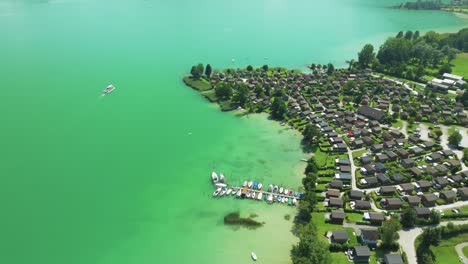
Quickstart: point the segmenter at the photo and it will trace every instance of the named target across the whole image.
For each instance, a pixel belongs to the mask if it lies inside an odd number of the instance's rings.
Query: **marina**
[[[213,197],[221,197],[225,196],[227,197],[231,196],[240,199],[248,199],[260,201],[264,201],[270,204],[275,203],[281,203],[293,206],[295,206],[299,200],[303,197],[303,193],[277,185],[269,184],[267,190],[263,190],[263,185],[261,182],[253,181],[252,180],[243,182],[242,186],[230,186],[225,183],[227,178],[221,173],[219,174],[223,177],[218,177],[217,173],[213,171],[211,174],[211,179],[216,189],[213,193]]]

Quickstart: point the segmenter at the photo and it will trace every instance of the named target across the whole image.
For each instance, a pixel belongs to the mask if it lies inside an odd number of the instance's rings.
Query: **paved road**
[[[404,252],[406,252],[408,260],[408,263],[417,263],[416,251],[414,243],[416,238],[421,234],[423,230],[421,227],[411,229],[407,230],[402,230],[398,232],[400,238],[399,239],[399,243]],[[468,220],[464,220],[466,221],[452,221],[452,223],[456,225],[467,224]],[[444,226],[448,224],[450,222],[441,222],[438,226]]]
[[[463,253],[462,249],[467,246],[468,246],[468,242],[464,242],[466,243],[462,243],[455,246],[455,249],[461,260],[462,260],[464,264],[468,264],[468,259]]]

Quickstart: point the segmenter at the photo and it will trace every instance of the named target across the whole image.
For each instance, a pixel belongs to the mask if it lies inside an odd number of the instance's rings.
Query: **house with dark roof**
[[[370,258],[371,254],[370,250],[368,246],[355,246],[352,251],[353,257],[354,262],[361,263],[368,263]]]
[[[361,229],[360,240],[361,242],[370,246],[373,247],[377,246],[380,235],[377,229]]]
[[[398,149],[397,151],[396,149],[396,154],[401,158],[408,158],[409,154],[409,152],[404,149]]]
[[[330,182],[329,185],[330,188],[337,189],[341,190],[343,187],[343,182],[338,180],[334,180]]]
[[[438,177],[434,179],[434,183],[437,188],[442,188],[448,185],[449,183],[449,182],[446,178],[442,177]]]
[[[370,221],[372,225],[373,224],[381,224],[385,219],[383,214],[379,212],[371,212],[367,213],[364,213],[364,219]]]
[[[407,196],[406,199],[409,205],[414,207],[415,206],[419,206],[419,205],[421,202],[421,198],[418,196]]]
[[[343,203],[344,203],[342,199],[338,198],[330,198],[328,204],[329,208],[330,207],[342,208],[343,207]]]
[[[344,230],[336,230],[332,232],[331,241],[334,243],[345,243],[347,242],[349,238],[348,233]]]
[[[371,146],[371,151],[375,152],[379,152],[383,150],[383,144],[375,144]]]
[[[349,193],[349,198],[352,200],[360,200],[362,199],[364,195],[362,191],[354,190],[350,190]]]
[[[415,186],[411,183],[402,183],[404,184],[400,184],[397,188],[400,192],[408,194],[412,192],[415,188]]]
[[[431,186],[432,186],[431,182],[430,182],[426,180],[421,180],[416,182],[416,188],[417,188],[424,192],[428,191]]]
[[[366,164],[370,164],[372,162],[372,158],[369,156],[362,156],[360,159],[361,164],[366,165]]]
[[[376,156],[376,161],[380,162],[384,162],[383,163],[389,160],[389,157],[385,154],[379,154],[377,155]]]
[[[422,171],[418,168],[416,167],[412,167],[414,168],[410,168],[409,171],[411,174],[412,175],[415,177],[421,176],[420,175],[424,172]]]
[[[371,203],[369,201],[363,200],[355,200],[357,201],[353,201],[355,202],[354,209],[361,210],[367,210],[371,209]]]
[[[459,183],[463,181],[463,177],[460,175],[451,175],[448,177],[448,181],[452,183]]]
[[[330,219],[332,223],[338,224],[342,224],[345,218],[345,212],[343,211],[337,210],[333,210],[330,214]]]
[[[429,218],[431,214],[431,212],[429,208],[425,207],[415,207],[414,209],[416,212],[417,217],[420,218]]]
[[[455,191],[451,190],[447,190],[445,191],[441,191],[440,194],[440,198],[444,199],[447,203],[451,203],[455,201],[457,195],[456,195]]]
[[[437,199],[437,196],[435,194],[431,193],[427,194],[422,195],[421,200],[422,204],[427,207],[431,207],[435,206],[435,203]]]
[[[338,158],[340,159],[336,159],[335,163],[337,164],[335,165],[340,165],[349,166],[351,163],[349,159],[345,158]]]
[[[378,182],[382,185],[390,184],[391,181],[390,180],[387,176],[383,174],[378,174],[376,178],[377,178]]]
[[[390,177],[391,180],[398,183],[401,182],[405,181],[405,177],[399,173],[395,173],[397,174],[392,174]]]
[[[415,166],[415,164],[414,160],[410,158],[405,158],[407,159],[404,159],[401,161],[401,165],[405,168],[410,168]]]
[[[361,180],[361,181],[368,186],[374,186],[378,184],[378,181],[376,177],[367,177]]]
[[[374,167],[376,171],[377,172],[381,173],[385,173],[387,170],[386,166],[382,163],[378,162],[379,163],[376,163]]]
[[[460,199],[465,201],[468,200],[468,187],[462,187],[464,188],[459,188],[457,191],[458,196],[459,194]]]
[[[382,120],[385,117],[385,113],[381,111],[371,107],[367,106],[362,106],[358,109],[357,113],[371,119],[378,121]]]
[[[386,209],[391,210],[395,210],[401,208],[402,204],[402,200],[399,198],[385,198],[386,202],[385,203]]]
[[[382,195],[390,196],[391,195],[395,194],[396,190],[396,187],[392,186],[383,186],[379,189],[379,193]]]
[[[385,154],[386,156],[387,154],[388,160],[393,161],[397,159],[398,157],[398,155],[392,151],[386,151]]]
[[[336,189],[328,189],[326,193],[326,197],[329,198],[331,197],[338,198],[340,197],[340,191]]]
[[[384,256],[384,263],[387,264],[404,264],[402,257],[400,254],[387,254],[385,255]]]

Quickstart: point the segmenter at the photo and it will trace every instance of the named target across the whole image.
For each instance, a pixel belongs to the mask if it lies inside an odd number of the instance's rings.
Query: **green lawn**
[[[397,121],[392,123],[392,127],[401,129],[402,127],[402,121],[401,119],[397,119]]]
[[[451,69],[453,70],[452,73],[458,75],[465,76],[463,77],[468,78],[468,53],[461,53],[457,55],[456,59],[454,59],[451,63],[454,67]]]
[[[462,250],[465,257],[468,258],[468,246],[467,246],[462,249]]]
[[[346,221],[349,222],[355,223],[358,222],[362,222],[363,220],[363,214],[353,213],[346,213]]]
[[[360,157],[365,153],[367,152],[367,149],[364,149],[360,150],[352,152],[352,155],[353,159],[356,158]]]
[[[460,213],[468,213],[468,205],[466,206],[465,206],[460,207],[456,208],[460,210]],[[450,210],[452,209],[446,209],[448,210],[444,210],[444,214],[447,215],[451,215],[456,214]]]
[[[196,80],[188,76],[187,76],[183,78],[183,81],[189,86],[199,91],[205,91],[213,89],[211,85],[208,81],[204,79]]]
[[[435,263],[443,264],[448,263],[460,263],[459,261],[459,257],[455,250],[455,246],[458,244],[468,241],[468,233],[466,233],[455,237],[449,238],[451,239],[441,241],[441,242],[437,247],[431,246],[432,251],[436,257],[436,259]]]

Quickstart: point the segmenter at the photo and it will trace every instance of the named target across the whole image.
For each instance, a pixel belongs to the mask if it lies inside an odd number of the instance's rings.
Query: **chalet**
[[[418,177],[419,176],[423,173],[419,168],[415,167],[411,168],[409,171],[414,177]]]
[[[353,259],[355,263],[368,263],[370,258],[371,254],[370,250],[368,246],[355,246],[352,251]]]
[[[378,184],[378,181],[376,177],[367,177],[363,179],[362,178],[361,182],[366,185],[369,186],[374,186]]]
[[[375,144],[371,146],[371,151],[375,152],[379,152],[383,150],[383,144]]]
[[[442,177],[438,177],[434,179],[434,183],[435,187],[440,188],[442,188],[448,185],[449,183],[449,182],[446,178]]]
[[[438,170],[434,167],[430,166],[432,167],[427,167],[426,169],[426,173],[430,174],[431,176],[435,176],[439,174]]]
[[[431,162],[437,162],[441,160],[443,156],[441,155],[443,154],[437,153],[433,153],[431,154],[426,157],[426,161]]]
[[[379,193],[382,195],[387,195],[387,196],[395,194],[396,191],[396,187],[392,186],[383,186],[379,189]]]
[[[329,198],[333,197],[335,198],[339,198],[340,196],[340,191],[336,189],[328,189],[326,193],[326,197]]]
[[[422,195],[421,200],[422,204],[427,207],[431,207],[435,206],[435,203],[437,199],[437,196],[435,194],[431,193],[427,194]]]
[[[360,240],[363,243],[373,247],[377,246],[378,242],[378,241],[380,237],[379,233],[377,229],[361,229]]]
[[[362,199],[364,195],[362,191],[355,190],[351,190],[350,192],[349,190],[349,198],[352,200],[360,200]]]
[[[440,164],[436,166],[435,165],[435,169],[439,172],[439,174],[443,175],[447,173],[448,172],[448,168],[444,165]]]
[[[335,174],[335,175],[334,179],[336,180],[345,181],[343,182],[348,182],[352,180],[352,177],[351,173],[342,172]]]
[[[405,184],[400,184],[397,188],[400,192],[408,194],[412,192],[415,188],[415,186],[411,183],[403,183]]]
[[[391,180],[398,183],[401,182],[405,181],[405,177],[402,175],[398,173],[394,174],[393,173],[390,177]]]
[[[408,158],[409,154],[409,152],[404,149],[399,149],[395,151],[397,152],[395,153],[399,156],[398,157],[405,159],[403,158]]]
[[[399,254],[387,254],[385,255],[384,256],[384,263],[387,264],[404,264],[402,256]]]
[[[458,195],[459,195],[461,200],[465,201],[468,200],[468,187],[462,187],[464,188],[459,188],[457,191]]]
[[[380,163],[379,161],[378,163],[376,163],[374,167],[376,171],[376,172],[380,173],[384,173],[388,170],[387,169],[384,164]]]
[[[371,203],[369,201],[361,200],[356,200],[355,202],[354,209],[359,210],[367,210],[371,209]]]
[[[361,164],[365,165],[366,164],[370,164],[372,162],[372,158],[369,156],[362,156],[360,159]]]
[[[424,141],[422,144],[422,146],[426,149],[432,149],[430,148],[434,147],[435,143],[431,141]]]
[[[454,154],[455,153],[451,150],[443,150],[438,152],[443,155],[443,156],[447,158],[453,156]]]
[[[348,240],[349,239],[348,234],[345,230],[336,230],[332,232],[331,241],[334,243],[346,243]]]
[[[369,127],[374,127],[379,126],[379,122],[375,120],[370,120],[368,124]]]
[[[408,139],[409,142],[415,144],[419,143],[420,141],[420,139],[419,138],[414,136],[410,136]]]
[[[458,160],[449,160],[445,162],[444,161],[444,165],[448,166],[450,168],[454,168],[459,167],[461,166],[461,162]]]
[[[389,178],[383,174],[379,174],[376,178],[377,178],[378,182],[382,185],[390,184],[391,182]]]
[[[410,168],[415,166],[415,164],[414,160],[410,158],[405,158],[407,159],[404,159],[401,161],[401,165],[405,168]]]
[[[374,140],[368,136],[364,136],[362,139],[364,143],[365,144],[369,146],[373,144],[374,142]]]
[[[375,109],[368,106],[362,106],[358,109],[357,113],[366,117],[370,119],[378,121],[382,120],[385,116],[385,113],[380,111],[380,110]]]
[[[339,166],[340,173],[341,172],[346,173],[350,173],[351,171],[351,166],[347,165],[343,165]]]
[[[431,186],[432,186],[431,182],[430,182],[426,180],[419,180],[421,181],[417,181],[415,186],[419,189],[424,192],[428,191]]]
[[[385,219],[383,214],[379,212],[365,212],[363,216],[365,220],[367,220],[371,222],[371,224],[381,224]]]
[[[386,156],[387,154],[388,160],[393,161],[397,159],[398,155],[392,151],[386,151],[385,154]]]
[[[345,212],[343,211],[337,210],[333,210],[330,215],[330,219],[332,223],[338,224],[342,224],[345,218]]]
[[[441,191],[440,194],[440,198],[444,199],[447,203],[451,203],[454,202],[455,199],[457,195],[456,195],[455,191],[451,190],[446,190],[448,191]]]
[[[382,139],[386,141],[393,140],[393,136],[389,133],[385,133],[382,135]]]
[[[409,205],[414,207],[415,206],[419,206],[419,205],[421,202],[421,198],[418,196],[407,196],[406,199]]]
[[[364,145],[364,141],[362,139],[358,139],[352,142],[352,146],[356,148],[360,148]]]
[[[463,181],[463,177],[460,175],[452,175],[448,177],[448,181],[452,183],[459,183]]]
[[[388,140],[390,141],[385,141],[383,144],[385,149],[390,149],[396,146],[397,144],[395,140]]]
[[[375,134],[380,134],[382,132],[382,128],[379,126],[375,127],[374,127],[370,130]]]
[[[384,202],[385,206],[386,204],[386,209],[393,210],[400,209],[402,205],[402,200],[399,198],[386,198]]]
[[[333,146],[333,150],[335,151],[342,152],[346,152],[347,150],[347,145],[343,143],[337,143],[339,144],[334,144]]]
[[[361,169],[361,172],[366,175],[370,175],[374,174],[376,170],[375,169],[372,165],[368,164],[364,165]]]
[[[431,213],[430,209],[425,207],[415,207],[416,214],[418,218],[426,218],[430,217]]]
[[[391,130],[390,133],[394,138],[399,138],[404,137],[404,135],[401,131],[397,130]]]
[[[343,207],[343,203],[344,203],[342,199],[338,198],[330,198],[328,202],[328,206],[331,207],[341,208]]]
[[[379,154],[377,155],[376,156],[376,161],[381,162],[385,162],[389,160],[389,157],[387,155],[383,154]]]
[[[340,159],[336,159],[335,163],[337,164],[335,165],[349,165],[351,164],[349,159],[345,158],[338,158]]]
[[[333,181],[329,183],[329,187],[333,189],[337,189],[341,190],[343,187],[343,182],[338,180],[333,180]]]
[[[394,141],[396,141],[397,145],[401,147],[401,146],[405,146],[404,145],[407,141],[407,139],[405,138],[398,138]]]

